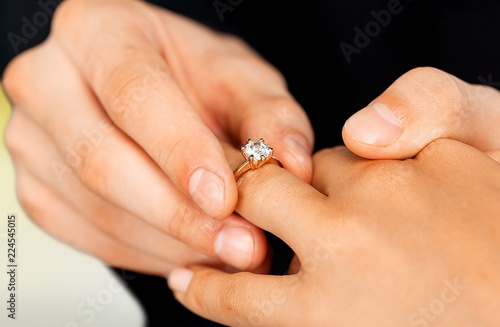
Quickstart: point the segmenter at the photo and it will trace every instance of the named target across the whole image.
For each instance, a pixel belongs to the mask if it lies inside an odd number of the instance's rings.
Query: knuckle
[[[282,95],[278,96],[268,97],[263,104],[265,105],[267,109],[266,111],[270,111],[274,114],[277,119],[283,120],[283,124],[289,124],[291,120],[297,116],[297,112],[298,106],[292,99],[292,98],[287,95]]]
[[[463,116],[469,107],[470,102],[470,98],[465,86],[465,84],[455,77],[439,69],[431,67],[419,67],[413,69],[406,73],[403,77],[410,80],[421,87],[423,92],[431,96],[433,101],[446,109],[441,114],[445,114],[445,120],[452,122],[463,121]]]
[[[231,278],[228,283],[222,286],[219,295],[219,300],[221,307],[222,311],[226,317],[227,320],[232,320],[236,315],[236,310],[238,307],[237,302],[238,294],[245,294],[244,290],[241,289],[240,283],[237,283],[235,278]]]
[[[9,98],[14,102],[18,102],[25,92],[26,87],[26,83],[29,79],[30,74],[33,61],[32,57],[33,49],[29,49],[13,58],[9,63],[5,69],[2,79],[2,87]]]
[[[17,181],[16,194],[19,203],[23,209],[27,214],[33,222],[40,226],[46,225],[46,206],[38,201],[38,197],[32,191],[32,189],[25,179],[30,178],[26,176],[19,176]]]
[[[347,162],[351,162],[354,159],[358,159],[359,157],[348,149],[347,146],[339,145],[334,147],[322,149],[316,152],[313,156],[313,161],[316,165],[320,164],[329,165],[330,159],[334,158],[337,160],[341,159]]]
[[[15,125],[17,124],[12,118],[5,130],[4,137],[4,141],[6,146],[9,151],[13,156],[17,156],[20,152],[18,151],[23,144],[21,135],[18,133]]]
[[[286,95],[267,97],[264,101],[256,103],[250,108],[248,108],[248,112],[252,112],[252,115],[249,116],[246,123],[242,126],[241,135],[244,139],[249,135],[258,135],[266,139],[273,139],[280,135],[282,136],[289,131],[290,126],[296,126],[298,121],[307,122],[307,118],[298,105],[291,98]],[[256,126],[259,126],[258,130],[254,130]]]
[[[211,286],[211,282],[214,277],[214,273],[211,271],[205,271],[203,272],[198,272],[195,279],[193,280],[194,284],[193,291],[190,292],[188,301],[193,305],[190,306],[197,308],[202,312],[216,312],[222,315],[221,317],[224,321],[233,322],[235,323],[230,325],[248,325],[248,321],[241,316],[241,305],[238,301],[242,294],[246,294],[247,290],[246,284],[242,282],[239,278],[228,278],[226,282],[216,289]],[[206,296],[208,294],[215,294],[208,302]]]
[[[218,35],[220,40],[225,44],[228,49],[232,49],[236,52],[241,51],[252,51],[248,44],[239,37],[238,36],[226,33],[220,33],[216,35]]]
[[[223,46],[215,53],[216,57],[220,61],[229,65],[234,65],[234,67],[242,68],[243,71],[247,71],[249,63],[255,67],[253,68],[258,68],[261,73],[267,74],[275,78],[279,79],[279,82],[286,83],[283,74],[278,69],[261,58],[252,47],[247,44],[244,40],[237,36],[229,34],[222,33],[218,35]],[[223,56],[219,55],[222,48],[224,52]],[[224,60],[220,60],[220,58],[224,58]]]
[[[286,80],[282,73],[274,66],[261,58],[251,47],[238,37],[224,34],[219,36],[217,44],[218,46],[207,52],[205,60],[211,63],[210,65],[204,65],[201,70],[195,73],[201,78],[204,84],[211,83],[213,87],[220,87],[221,81],[229,81],[237,79],[253,83],[256,85],[266,85],[269,90],[269,85],[278,85],[282,87],[287,85]]]
[[[4,74],[2,78],[2,85],[5,92],[12,100],[15,96],[18,92],[20,84],[21,85],[20,81],[23,79],[19,77],[22,66],[20,63],[22,54],[13,59],[8,65],[5,70]]]
[[[440,95],[445,97],[445,99],[452,103],[461,100],[466,94],[456,78],[445,72],[436,68],[430,67],[420,67],[414,69],[407,73],[410,78],[420,82],[421,85],[429,85],[426,87],[434,92],[439,91]]]
[[[94,37],[100,37],[106,32],[102,32],[102,26],[109,26],[109,18],[111,13],[115,17],[121,17],[114,24],[125,28],[124,17],[127,23],[131,22],[145,5],[140,2],[131,2],[123,3],[119,1],[81,0],[64,0],[58,6],[54,14],[52,22],[52,30],[56,38],[63,40],[74,42],[80,40],[82,36],[82,30],[92,31]]]
[[[405,94],[401,101],[410,101],[417,111],[425,117],[432,119],[434,124],[438,124],[446,128],[442,132],[442,136],[453,137],[458,133],[462,133],[470,121],[471,116],[474,114],[474,99],[468,90],[467,83],[441,70],[431,67],[419,67],[411,70],[401,77],[403,84],[395,84],[402,88],[406,85],[410,85],[410,89],[415,90],[410,94]],[[400,112],[400,118],[406,126],[408,119],[404,113]]]
[[[190,240],[189,236],[195,234],[191,232],[197,219],[200,219],[200,213],[194,208],[190,204],[180,203],[176,207],[172,216],[168,218],[166,225],[166,232],[171,236],[177,239],[181,240],[185,239]]]
[[[76,168],[77,173],[82,184],[99,193],[106,196],[107,194],[105,185],[106,185],[110,169],[110,160],[111,156],[95,148],[94,150],[81,157],[81,162]]]
[[[168,174],[172,176],[172,181],[178,185],[183,185],[183,176],[188,176],[192,167],[187,160],[188,156],[186,154],[198,147],[196,140],[199,138],[187,138],[183,131],[173,129],[169,134],[173,137],[168,137],[157,143],[157,145],[153,146],[152,151],[153,156],[156,157],[157,164]]]
[[[331,156],[337,155],[341,155],[351,152],[344,146],[338,145],[330,148],[326,148],[318,150],[313,156],[315,160],[323,160]]]
[[[89,201],[82,204],[83,210],[86,214],[86,216],[98,229],[102,231],[106,234],[115,237],[120,237],[120,228],[117,228],[117,225],[121,224],[123,221],[125,213],[120,211],[115,207],[108,203],[103,201]]]
[[[123,122],[129,114],[138,111],[142,103],[151,97],[151,93],[154,92],[145,82],[146,75],[140,73],[131,75],[131,74],[122,70],[121,66],[114,71],[110,71],[109,77],[103,85],[102,90],[102,94],[105,101],[105,105],[107,104],[109,116],[116,122]],[[95,64],[100,64],[96,62]]]
[[[82,20],[86,15],[88,3],[90,1],[76,0],[65,0],[59,4],[54,14],[52,23],[52,27],[53,31],[57,34],[60,32],[67,31],[69,26],[77,26],[82,23]]]
[[[9,152],[14,159],[19,160],[26,160],[29,154],[32,150],[31,144],[26,142],[26,137],[20,127],[22,123],[21,119],[22,119],[18,113],[14,113],[10,121],[6,127],[4,135],[4,143]]]
[[[200,272],[196,275],[196,279],[191,283],[196,285],[195,286],[190,294],[190,301],[192,301],[193,307],[200,308],[202,312],[210,312],[209,302],[206,298],[206,294],[210,294],[209,290],[210,280],[212,276],[211,272],[205,271],[207,272]]]
[[[313,162],[315,166],[315,167],[327,161],[329,157],[335,154],[336,152],[337,151],[332,148],[326,148],[318,150],[316,153],[313,154]]]
[[[448,152],[445,150],[451,147],[454,142],[454,141],[450,139],[440,138],[435,140],[434,140],[428,144],[421,150],[417,156],[419,158],[439,157],[446,156]]]

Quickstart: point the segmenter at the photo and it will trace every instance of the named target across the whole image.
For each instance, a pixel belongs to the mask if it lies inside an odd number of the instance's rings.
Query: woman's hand
[[[266,241],[262,231],[233,213],[238,196],[233,174],[220,144],[221,140],[237,146],[248,137],[263,137],[278,148],[277,152],[286,167],[308,182],[311,177],[311,150],[313,134],[306,115],[288,92],[284,79],[278,72],[238,39],[217,33],[166,10],[138,1],[67,0],[62,3],[56,12],[50,35],[44,43],[18,56],[7,67],[2,83],[15,109],[7,129],[6,140],[16,166],[19,199],[27,213],[36,223],[58,238],[115,266],[162,275],[174,266],[200,262],[219,264],[224,262],[240,269],[254,269],[262,263],[266,253]]]
[[[403,75],[368,106],[355,114],[346,122],[342,134],[346,146],[353,152],[362,157],[373,159],[398,159],[411,158],[432,141],[441,138],[449,138],[469,144],[486,153],[500,162],[500,92],[492,87],[467,83],[443,71],[429,67],[415,68]]]
[[[437,140],[426,146],[413,160],[368,160],[358,157],[343,147],[324,150],[314,156],[313,188],[290,173],[273,165],[265,165],[257,170],[247,172],[239,180],[239,200],[236,211],[252,222],[282,238],[295,252],[299,261],[292,264],[290,276],[272,276],[244,272],[228,274],[212,268],[197,266],[172,271],[167,280],[177,299],[193,311],[207,318],[232,326],[496,326],[500,324],[500,256],[500,165],[486,155],[470,146],[451,140]]]

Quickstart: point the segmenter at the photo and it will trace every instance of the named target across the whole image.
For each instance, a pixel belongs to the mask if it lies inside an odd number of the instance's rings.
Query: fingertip
[[[175,293],[185,293],[187,290],[190,284],[194,274],[193,270],[186,268],[174,268],[167,276],[167,283],[169,288]]]
[[[231,226],[223,229],[218,235],[214,244],[214,250],[219,258],[235,267],[243,270],[247,269],[253,260],[255,249],[254,238],[249,228],[241,227],[235,227]]]
[[[373,103],[357,112],[348,119],[345,124],[343,129],[347,135],[355,141],[368,145],[379,147],[386,147],[396,142],[401,135],[403,131],[399,118],[396,115],[389,107],[380,103]]]
[[[201,210],[214,219],[220,220],[229,216],[234,210],[237,200],[237,186],[231,171],[211,170],[205,167],[200,167],[195,169],[188,179],[188,191],[191,197]]]
[[[254,269],[262,264],[265,259],[267,251],[267,240],[263,231],[238,215],[233,213],[228,219],[228,224],[221,229],[214,242],[214,252],[221,260],[234,267],[240,270],[245,271]]]
[[[350,151],[358,156],[368,159],[398,159],[402,158],[401,154],[401,150],[397,145],[399,144],[393,144],[390,146],[378,146],[361,142],[353,137],[347,130],[345,124],[342,130],[342,136],[345,147]]]

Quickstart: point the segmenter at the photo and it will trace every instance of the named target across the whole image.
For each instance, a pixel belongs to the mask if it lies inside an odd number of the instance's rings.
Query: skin
[[[473,146],[498,160],[500,156],[500,109],[500,92],[493,87],[467,83],[460,79],[441,70],[431,67],[419,67],[406,72],[367,106],[348,119],[342,131],[342,135],[346,146],[357,155],[371,159],[404,159],[413,157],[430,142],[441,138],[454,139]],[[380,119],[380,112],[385,119]]]
[[[313,135],[307,116],[290,94],[280,73],[237,38],[217,33],[166,10],[138,1],[65,0],[56,11],[50,35],[42,44],[16,57],[7,67],[2,83],[15,109],[6,131],[6,142],[15,163],[19,199],[29,216],[40,226],[56,237],[115,266],[161,275],[175,266],[196,262],[205,262],[216,265],[228,264],[239,269],[255,269],[265,263],[267,241],[262,231],[233,213],[237,198],[237,190],[233,174],[222,149],[221,140],[238,147],[245,139],[262,137],[279,149],[276,153],[286,167],[305,180],[311,179],[311,151]]]
[[[367,160],[355,155],[343,146],[324,150],[314,155],[314,173],[312,187],[289,172],[274,165],[266,165],[257,170],[249,171],[238,180],[239,198],[236,210],[250,221],[282,238],[297,253],[289,275],[274,276],[244,272],[229,274],[216,269],[199,266],[171,271],[168,281],[177,299],[191,310],[207,318],[231,326],[440,326],[499,326],[500,260],[498,253],[500,246],[500,164],[471,146],[452,140],[442,139],[430,143],[411,160]],[[228,148],[229,155],[237,165],[237,154]]]
[[[16,168],[18,198],[31,219],[55,237],[114,266],[162,276],[176,266],[202,263],[229,269],[266,271],[267,245],[263,231],[234,212],[238,194],[231,167],[225,158],[221,142],[237,147],[247,139],[264,137],[288,170],[306,182],[311,182],[312,170],[311,149],[314,141],[312,129],[305,113],[289,93],[282,75],[239,39],[212,31],[197,23],[161,8],[137,1],[65,0],[57,10],[48,39],[40,45],[17,56],[7,67],[2,83],[15,109],[6,131],[6,141]],[[374,101],[396,115],[396,126],[377,122],[370,110],[365,109],[349,120],[343,131],[344,141],[351,151],[363,157],[379,159],[410,158],[434,139],[446,137],[466,142],[498,159],[500,137],[499,93],[492,88],[468,84],[444,72],[431,68],[419,68],[406,73]],[[200,169],[214,173],[222,187],[199,183]],[[380,142],[396,138],[395,142],[385,145]]]

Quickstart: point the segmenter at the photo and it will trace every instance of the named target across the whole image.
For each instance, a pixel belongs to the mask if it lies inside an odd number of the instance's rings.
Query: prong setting
[[[266,144],[263,138],[261,138],[257,141],[253,141],[252,139],[247,139],[247,143],[239,148],[246,161],[239,166],[234,172],[235,178],[238,179],[241,175],[247,171],[259,168],[265,164],[268,163],[274,164],[283,167],[283,166],[279,160],[273,156],[274,152],[274,149]]]
[[[269,147],[265,142],[263,138],[261,138],[257,141],[253,141],[250,139],[248,139],[246,144],[241,147],[241,151],[246,160],[248,160],[249,164],[252,169],[257,169],[263,165],[272,157],[273,153],[273,148]]]

